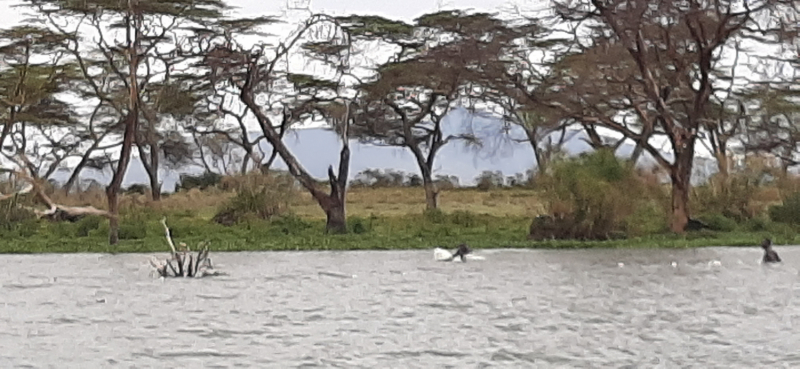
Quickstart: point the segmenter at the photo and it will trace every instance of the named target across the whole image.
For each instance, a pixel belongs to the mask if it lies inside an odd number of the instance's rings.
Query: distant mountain
[[[508,176],[534,169],[536,165],[531,146],[526,142],[517,142],[513,138],[524,138],[524,133],[518,127],[507,135],[500,134],[500,126],[497,121],[474,116],[463,110],[457,110],[446,117],[442,127],[446,135],[470,132],[482,138],[484,144],[480,147],[470,146],[461,141],[454,141],[442,148],[436,158],[434,175],[453,175],[459,177],[461,185],[473,185],[477,176],[484,171],[499,171]],[[308,171],[317,178],[326,178],[328,165],[337,165],[340,142],[335,132],[322,128],[294,129],[284,138],[284,142]],[[392,169],[412,173],[419,173],[412,154],[405,148],[378,146],[351,141],[351,161],[350,180],[365,169]],[[197,174],[202,173],[202,167],[198,165],[185,167],[178,171],[160,171],[164,192],[172,192],[180,174],[188,173]],[[133,156],[123,187],[138,183],[147,184],[146,173],[138,156]],[[574,155],[591,150],[582,131],[572,131],[564,147],[568,154]],[[716,169],[713,160],[698,158],[695,180],[701,180]],[[104,184],[110,182],[111,172],[102,173],[95,170],[84,170],[81,176],[82,180],[92,179]],[[629,157],[635,147],[625,142],[616,152],[619,157]],[[67,179],[68,173],[60,172],[53,177],[61,183]],[[640,162],[642,166],[655,163],[651,156],[646,155]],[[278,158],[273,167],[277,169],[286,169],[284,162]],[[272,151],[269,143],[261,143],[265,152]]]

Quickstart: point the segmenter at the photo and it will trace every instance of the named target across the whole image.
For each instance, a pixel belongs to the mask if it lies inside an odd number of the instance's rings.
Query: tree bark
[[[341,137],[343,145],[340,151],[339,168],[338,174],[335,174],[332,166],[329,166],[328,173],[330,188],[330,194],[326,198],[318,200],[326,214],[326,233],[344,234],[348,232],[346,216],[346,187],[349,173],[350,153],[348,138],[347,134],[348,130],[345,126]],[[344,125],[348,124],[349,112],[347,112]]]
[[[139,96],[137,74],[139,63],[138,53],[140,42],[138,23],[134,18],[132,8],[125,19],[127,34],[127,50],[129,57],[129,71],[131,83],[129,83],[128,110],[119,161],[111,181],[106,191],[110,216],[109,227],[109,245],[116,245],[119,240],[119,208],[118,199],[123,179],[128,169],[134,138],[137,132],[137,125],[139,118],[139,107],[138,102]],[[131,40],[131,24],[133,20],[135,32]]]
[[[151,145],[150,148],[150,159],[151,163],[150,168],[151,169],[148,174],[150,183],[151,195],[153,201],[160,201],[161,197],[161,184],[159,181],[158,171],[160,163],[159,162],[157,146]]]
[[[158,170],[160,164],[158,156],[157,144],[150,140],[149,143],[145,143],[149,149],[149,153],[145,151],[142,143],[137,140],[137,148],[144,168],[147,174],[151,195],[153,201],[159,201],[161,197],[161,184],[159,183]]]
[[[676,150],[675,161],[670,170],[670,175],[672,183],[672,207],[671,230],[676,233],[684,233],[690,215],[689,210],[689,195],[691,188],[691,173],[694,156],[694,139],[690,139],[691,143],[687,147]]]
[[[346,185],[349,172],[350,152],[346,132],[343,136],[343,146],[340,152],[340,157],[338,175],[334,173],[332,165],[329,168],[328,173],[332,191],[328,195],[320,188],[311,176],[301,165],[282,140],[283,135],[275,130],[268,116],[264,113],[256,102],[254,95],[249,85],[244,85],[241,90],[240,96],[241,100],[254,114],[267,140],[272,146],[274,150],[281,158],[287,166],[289,171],[312,196],[326,214],[326,232],[331,233],[340,233],[347,232],[345,209],[345,203]],[[348,122],[349,114],[345,122]]]
[[[118,204],[119,186],[109,186],[107,189],[108,210],[110,214],[109,221],[109,245],[116,245],[119,241],[119,211]]]
[[[424,182],[424,186],[426,198],[426,209],[438,209],[439,201],[439,190],[434,182],[430,179],[430,175],[423,177]]]
[[[331,234],[343,234],[347,232],[345,189],[340,187],[338,179],[333,174],[333,169],[331,165],[329,171],[331,190],[331,194],[318,200],[326,215],[326,233]]]
[[[531,147],[533,151],[536,162],[537,168],[537,172],[539,175],[543,175],[547,172],[548,161],[545,157],[545,153],[542,152],[542,148],[538,146],[538,142],[535,129],[525,129],[526,136]]]

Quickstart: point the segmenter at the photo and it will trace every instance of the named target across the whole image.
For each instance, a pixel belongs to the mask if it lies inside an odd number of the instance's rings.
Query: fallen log
[[[150,262],[160,277],[191,277],[198,278],[217,274],[213,267],[209,254],[208,241],[203,241],[198,244],[198,251],[196,256],[192,255],[190,248],[184,243],[179,244],[180,249],[176,248],[175,244],[170,231],[166,223],[166,218],[162,218],[161,223],[165,230],[166,239],[170,249],[170,258],[164,260],[164,262],[160,262],[154,257],[150,258]]]
[[[47,219],[51,221],[64,221],[75,222],[88,215],[92,215],[110,218],[113,216],[107,211],[90,206],[85,206],[81,207],[61,205],[56,203],[47,195],[37,179],[21,170],[17,170],[0,168],[0,172],[5,173],[9,173],[28,183],[20,190],[10,194],[4,194],[0,193],[0,201],[6,200],[15,196],[32,193],[38,201],[48,208],[47,210],[41,210],[25,206],[20,206],[33,212],[38,219]],[[18,156],[23,163],[17,163],[22,168],[26,167],[24,163],[30,163],[24,155]]]

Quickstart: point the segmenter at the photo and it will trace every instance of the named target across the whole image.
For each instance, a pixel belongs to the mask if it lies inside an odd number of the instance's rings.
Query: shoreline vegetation
[[[372,15],[335,15],[311,12],[302,17],[270,15],[241,18],[223,1],[108,1],[24,0],[21,5],[42,22],[0,29],[0,158],[0,252],[125,252],[164,251],[159,220],[166,218],[177,242],[193,245],[208,241],[211,252],[242,250],[337,250],[453,247],[464,242],[476,249],[492,247],[688,247],[714,245],[757,246],[765,236],[779,244],[794,243],[800,223],[800,180],[789,173],[798,167],[798,82],[785,73],[797,70],[798,9],[781,0],[743,8],[736,2],[660,2],[656,10],[644,2],[555,1],[552,14],[540,17],[516,6],[494,14],[464,9],[440,9],[408,21]],[[516,160],[495,155],[512,142],[529,144],[536,166],[525,174],[484,172],[474,188],[462,188],[441,164],[443,148],[459,145],[473,152],[500,160]],[[352,177],[350,143],[401,148],[414,159],[414,175],[367,170]],[[294,129],[317,122],[336,134],[338,146],[324,149],[318,142],[303,143],[314,157],[301,159],[284,140]],[[193,166],[206,174],[181,178],[177,193],[162,194],[163,172]],[[148,184],[122,188],[133,158],[138,156]],[[702,150],[716,161],[716,173],[697,183],[707,169],[696,164]],[[87,171],[110,173],[108,183],[83,183]],[[330,165],[325,175],[311,175],[311,160]],[[588,152],[568,158],[577,139],[586,143]],[[777,52],[755,58],[750,49],[756,44]],[[69,174],[63,184],[56,180],[56,173]],[[280,159],[288,172],[274,170]],[[173,260],[185,257],[180,251],[172,250]]]
[[[325,216],[312,197],[285,173],[257,174],[184,178],[178,191],[153,202],[145,186],[130,186],[121,198],[120,243],[108,245],[108,220],[91,214],[76,221],[50,221],[25,215],[28,203],[34,203],[33,195],[23,195],[4,201],[0,222],[1,253],[164,253],[164,231],[160,220],[167,217],[174,240],[191,245],[208,241],[211,252],[250,251],[378,250],[452,248],[463,242],[475,249],[502,248],[572,249],[583,248],[684,248],[714,246],[738,246],[757,247],[763,238],[771,237],[776,245],[799,244],[800,234],[790,220],[800,208],[794,199],[798,183],[793,177],[779,178],[765,184],[746,179],[747,173],[731,175],[723,188],[715,181],[695,187],[692,200],[704,229],[677,234],[669,232],[666,211],[659,206],[668,206],[668,185],[653,181],[657,175],[647,171],[634,171],[618,159],[602,165],[592,161],[603,154],[591,154],[559,162],[552,175],[510,183],[491,173],[484,173],[473,187],[453,187],[442,191],[440,209],[425,210],[424,188],[384,181],[354,181],[347,196],[348,234],[325,234]],[[580,223],[573,219],[570,230],[581,229],[588,219],[594,230],[606,223],[608,228],[607,237],[552,237],[542,240],[529,239],[533,219],[540,214],[554,215],[581,204],[586,215]],[[102,188],[96,186],[66,195],[58,188],[46,188],[53,201],[70,206],[103,206],[104,196]],[[580,168],[600,168],[599,173],[613,172],[615,166],[629,174],[604,180],[591,173],[580,175]],[[585,187],[553,182],[563,170]],[[730,215],[735,208],[751,208],[737,220]],[[634,182],[613,185],[601,191],[595,188],[618,180]],[[633,183],[655,183],[651,189]],[[594,206],[605,210],[591,215]],[[572,188],[567,197],[560,189]],[[387,177],[398,177],[397,173],[386,173]]]

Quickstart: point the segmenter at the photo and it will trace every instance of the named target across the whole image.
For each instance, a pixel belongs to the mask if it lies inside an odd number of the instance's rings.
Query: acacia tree
[[[71,41],[67,49],[78,64],[85,80],[90,87],[96,99],[106,102],[117,115],[122,138],[118,162],[113,169],[113,176],[106,190],[109,216],[109,244],[118,243],[119,216],[119,194],[124,176],[129,166],[131,152],[136,140],[140,121],[144,119],[142,95],[157,73],[153,73],[153,56],[162,53],[157,47],[169,42],[170,32],[183,22],[201,24],[206,20],[218,18],[225,5],[220,0],[175,0],[171,1],[135,0],[124,2],[108,0],[92,0],[77,2],[66,0],[25,0],[25,4],[36,10],[40,16],[45,16],[50,27]],[[97,80],[111,79],[109,91],[102,91]],[[89,39],[82,39],[87,32],[94,33]]]
[[[585,86],[574,94],[577,109],[569,109],[576,119],[614,130],[642,145],[669,173],[672,183],[672,206],[671,229],[676,232],[683,232],[689,216],[688,204],[691,174],[699,132],[711,118],[711,96],[721,90],[719,76],[725,74],[720,65],[722,51],[738,38],[757,37],[759,42],[776,42],[768,36],[798,25],[781,24],[780,11],[792,12],[790,0],[767,0],[743,3],[732,1],[705,2],[694,0],[672,0],[655,3],[643,0],[556,0],[556,13],[568,22],[585,22],[592,48],[611,57],[613,62],[595,68],[626,64],[632,66],[621,76],[610,75],[604,78],[605,86]],[[648,140],[654,133],[668,138],[673,158],[666,157]],[[636,114],[639,128],[624,119],[624,114]],[[605,91],[612,83],[618,90]]]
[[[168,67],[163,81],[150,83],[149,88],[141,92],[141,107],[145,117],[144,122],[137,131],[136,144],[142,162],[150,182],[151,197],[155,202],[161,199],[161,183],[157,172],[164,166],[173,168],[192,163],[193,149],[183,135],[180,129],[188,122],[193,122],[192,116],[201,97],[190,87],[194,82],[184,77],[183,80],[174,78]]]
[[[232,35],[249,32],[261,26],[276,22],[271,18],[239,19],[220,23],[219,42],[212,45],[206,55],[203,63],[207,68],[207,75],[212,82],[235,90],[239,99],[253,115],[266,139],[288,167],[289,171],[317,202],[326,214],[326,232],[346,233],[345,197],[349,168],[350,154],[346,127],[350,121],[350,98],[342,95],[342,77],[348,74],[348,63],[351,47],[349,38],[332,18],[322,15],[314,15],[301,24],[297,30],[275,46],[260,42],[250,48],[236,42]],[[281,111],[289,111],[288,116],[297,123],[316,114],[334,120],[333,124],[344,126],[338,130],[344,134],[337,172],[330,166],[328,172],[330,192],[326,192],[296,158],[282,141],[281,124],[277,124],[272,113],[275,106],[268,101],[268,96],[285,91],[292,91],[282,103]],[[291,66],[285,63],[292,55],[309,55],[327,61],[326,65],[333,67],[330,79],[308,75],[291,73]]]
[[[527,19],[522,22],[500,22],[491,15],[479,14],[472,17],[474,22],[477,17],[481,22],[493,24],[495,33],[481,54],[493,52],[487,59],[483,54],[480,69],[471,73],[468,95],[472,109],[477,113],[499,118],[504,122],[503,133],[511,133],[510,127],[520,127],[525,135],[525,139],[513,139],[519,142],[526,142],[531,146],[537,165],[538,173],[545,173],[551,160],[561,149],[564,143],[578,132],[567,133],[568,127],[574,123],[564,112],[549,105],[561,96],[560,87],[564,71],[559,69],[562,65],[547,60],[543,57],[537,62],[537,55],[558,49],[566,40],[552,37],[552,33],[548,31],[536,21]],[[590,133],[589,137],[595,140],[600,138]]]
[[[78,142],[67,128],[74,124],[72,108],[62,100],[60,95],[68,91],[77,76],[74,64],[65,61],[63,57],[65,38],[44,28],[31,26],[17,26],[0,32],[0,59],[4,65],[0,72],[0,120],[3,126],[0,132],[0,147],[4,156],[12,159],[21,154],[35,159],[26,163],[27,169],[34,178],[49,178],[67,156],[71,155],[76,148]],[[10,138],[10,144],[5,143]]]
[[[491,41],[504,37],[502,22],[486,14],[470,14],[459,11],[445,11],[420,16],[413,25],[373,16],[353,16],[338,18],[355,38],[367,42],[373,42],[394,47],[394,54],[377,68],[378,77],[359,86],[364,94],[364,102],[356,112],[352,134],[362,141],[378,145],[406,147],[412,153],[419,168],[426,196],[426,208],[433,209],[438,207],[439,190],[433,176],[435,158],[442,147],[456,140],[463,140],[473,143],[478,142],[473,134],[465,133],[445,134],[442,124],[445,117],[466,95],[466,88],[471,75],[478,73],[499,43]]]
[[[745,149],[750,152],[767,153],[779,158],[785,171],[790,167],[800,164],[800,105],[797,105],[798,93],[779,89],[769,86],[762,86],[752,90],[748,95],[750,99],[746,99],[748,117],[744,140]]]

